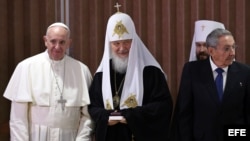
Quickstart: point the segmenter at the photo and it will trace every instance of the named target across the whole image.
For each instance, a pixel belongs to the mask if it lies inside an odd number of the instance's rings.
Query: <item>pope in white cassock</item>
[[[10,123],[11,141],[87,141],[91,140],[90,136],[92,129],[92,123],[87,108],[90,103],[88,89],[92,80],[92,76],[88,67],[84,64],[66,55],[66,51],[70,46],[71,41],[69,28],[64,23],[54,23],[48,27],[46,35],[43,37],[47,50],[44,52],[24,60],[18,64],[14,72],[4,93],[4,97],[12,101],[11,108]]]

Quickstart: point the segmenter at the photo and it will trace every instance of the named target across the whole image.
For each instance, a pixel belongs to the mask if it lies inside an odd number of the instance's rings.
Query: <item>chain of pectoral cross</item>
[[[53,65],[52,67],[53,59],[51,65],[52,70],[56,83],[58,89],[60,93],[60,98],[61,99],[57,100],[60,105],[61,103],[61,107],[64,112],[65,107],[65,103],[68,101],[65,99],[63,99],[64,84],[65,74],[65,61],[67,60],[64,60],[64,68],[63,72],[64,70],[63,75],[63,80],[62,84],[63,82],[62,89],[60,89],[58,81],[54,71]]]

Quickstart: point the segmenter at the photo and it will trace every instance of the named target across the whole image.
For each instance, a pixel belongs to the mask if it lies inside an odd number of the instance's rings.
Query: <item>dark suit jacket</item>
[[[228,69],[226,84],[223,96],[223,100],[219,102],[219,97],[218,97],[210,63],[209,59],[202,61],[189,62],[185,64],[183,69],[174,117],[175,135],[179,141],[223,141],[223,129],[225,125],[234,125],[243,124],[245,125],[250,123],[250,70],[249,66],[240,63],[235,61]]]

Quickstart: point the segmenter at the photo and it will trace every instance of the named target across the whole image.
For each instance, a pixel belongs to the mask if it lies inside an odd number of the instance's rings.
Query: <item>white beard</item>
[[[128,57],[124,58],[121,58],[117,56],[117,55],[112,52],[111,55],[112,53],[112,65],[114,70],[120,73],[125,73],[127,68],[128,61]]]

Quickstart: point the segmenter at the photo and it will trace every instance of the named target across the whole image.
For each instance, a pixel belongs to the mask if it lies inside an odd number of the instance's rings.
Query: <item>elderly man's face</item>
[[[209,55],[207,50],[206,43],[204,42],[196,42],[196,54],[197,60],[203,60],[207,59]]]
[[[132,40],[122,40],[118,41],[113,41],[109,44],[111,44],[111,50],[112,62],[114,70],[116,70],[116,71],[121,73],[125,73],[127,68],[128,62],[129,51],[130,51]]]
[[[66,52],[66,51],[69,47],[71,42],[71,40],[68,36],[68,32],[65,28],[61,27],[54,26],[56,27],[51,27],[48,31],[47,36],[46,34],[43,38],[45,43],[46,48],[47,47],[50,58],[54,60],[61,60],[64,56]]]
[[[113,41],[111,43],[111,49],[115,55],[119,57],[120,58],[126,58],[128,57],[131,46],[132,41],[130,38],[129,40],[125,40]]]
[[[219,67],[225,67],[231,65],[235,57],[235,51],[236,47],[235,42],[233,37],[229,35],[227,35],[225,36],[220,37],[218,41],[218,45],[215,47],[209,47],[208,49],[209,53],[212,58],[213,62]]]

